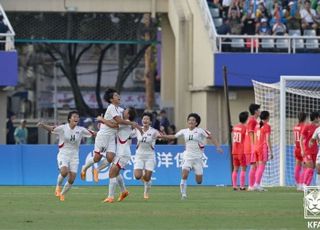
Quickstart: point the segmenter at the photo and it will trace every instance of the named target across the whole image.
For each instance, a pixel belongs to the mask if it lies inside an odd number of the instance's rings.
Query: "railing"
[[[1,4],[0,5],[0,13],[3,17],[3,20],[5,24],[9,27],[9,32],[5,33],[0,33],[0,37],[4,37],[7,39],[3,40],[0,40],[0,43],[5,43],[5,50],[8,51],[13,50],[15,49],[14,42],[15,33],[13,29]]]
[[[263,35],[216,35],[217,52],[225,52],[238,50],[242,52],[258,53],[261,52],[272,52],[291,53],[316,52],[320,52],[319,46],[320,40],[320,36],[296,36],[298,35],[289,36]]]

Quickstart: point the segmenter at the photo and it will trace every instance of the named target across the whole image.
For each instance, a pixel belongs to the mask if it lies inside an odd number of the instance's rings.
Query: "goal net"
[[[297,114],[301,111],[306,112],[309,118],[310,113],[314,111],[320,111],[320,77],[298,76],[281,76],[280,82],[271,84],[259,82],[253,80],[254,91],[255,95],[255,103],[260,104],[261,106],[261,110],[268,110],[270,113],[270,123],[272,131],[271,136],[271,141],[274,155],[274,159],[268,162],[267,163],[264,175],[262,179],[262,184],[265,186],[290,186],[295,185],[294,175],[295,159],[293,150],[295,141],[294,139],[293,128],[298,122]]]

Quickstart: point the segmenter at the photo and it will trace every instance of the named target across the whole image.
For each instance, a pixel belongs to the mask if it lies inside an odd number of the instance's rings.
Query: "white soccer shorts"
[[[131,156],[115,156],[114,161],[113,159],[113,164],[117,165],[120,169],[125,169],[125,166],[130,162],[131,158]]]
[[[78,169],[79,162],[79,158],[76,158],[64,155],[64,154],[59,153],[57,156],[57,161],[59,169],[61,169],[63,167],[67,167],[69,170],[70,171],[74,173],[77,173]]]
[[[187,160],[183,160],[182,165],[182,170],[194,170],[195,174],[198,175],[203,175],[203,160],[201,159],[185,159]]]
[[[98,134],[95,140],[94,148],[94,152],[98,152],[105,157],[106,157],[106,153],[109,152],[115,153],[116,151],[115,136],[113,135],[102,135],[98,133]]]
[[[138,169],[152,171],[154,170],[156,162],[155,159],[140,159],[136,157],[134,163],[134,169]]]

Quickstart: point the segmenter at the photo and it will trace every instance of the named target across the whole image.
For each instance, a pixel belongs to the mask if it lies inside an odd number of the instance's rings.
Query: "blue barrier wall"
[[[17,52],[13,51],[7,52],[9,51],[0,51],[0,70],[1,68],[0,75],[0,86],[14,86],[17,84],[18,78],[18,61]]]
[[[304,76],[320,76],[320,70],[319,66],[320,54],[279,54],[261,53],[257,54],[241,53],[218,53],[214,55],[215,60],[214,67],[215,73],[214,86],[223,86],[223,66],[226,66],[228,70],[228,80],[229,86],[252,87],[252,79],[263,82],[269,83],[280,82],[280,75],[291,75],[295,76],[299,75]]]
[[[58,172],[56,159],[58,147],[54,145],[0,145],[0,185],[55,185]],[[185,147],[181,145],[156,145],[156,153],[157,163],[153,177],[153,185],[178,185],[180,182],[180,174],[181,154]],[[207,159],[203,160],[205,165],[204,172],[204,176],[203,185],[231,185],[231,174],[230,157],[228,153],[228,146],[223,146],[224,154],[217,153],[214,146],[205,146],[205,153]],[[141,185],[141,182],[133,179],[133,165],[131,161],[127,168],[122,172],[125,178],[127,185]],[[92,154],[93,146],[89,145],[82,145],[80,148],[80,160],[79,169]],[[87,172],[87,176],[86,181],[82,181],[78,175],[74,185],[97,185],[93,180],[92,175],[92,167]],[[99,185],[104,185],[108,184],[108,168],[99,174]],[[187,184],[195,184],[194,174],[191,173]],[[136,147],[132,144],[132,153]]]

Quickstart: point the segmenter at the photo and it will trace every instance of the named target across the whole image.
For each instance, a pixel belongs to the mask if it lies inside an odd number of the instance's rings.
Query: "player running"
[[[56,185],[55,194],[61,201],[65,201],[65,195],[71,188],[74,181],[76,177],[77,172],[79,163],[79,148],[82,137],[90,137],[96,134],[92,131],[88,130],[85,128],[77,125],[79,121],[79,115],[77,111],[71,111],[68,115],[68,123],[56,127],[47,125],[42,122],[38,123],[38,127],[43,128],[53,133],[58,135],[59,139],[59,152],[57,158],[58,165],[60,172],[58,176]],[[68,179],[61,192],[61,188],[63,181],[68,175]]]
[[[209,131],[198,127],[201,121],[201,119],[199,115],[195,113],[190,113],[187,118],[187,124],[188,128],[181,130],[174,135],[163,135],[163,138],[170,139],[174,139],[183,136],[185,141],[186,148],[183,154],[182,173],[182,178],[180,183],[181,199],[187,199],[187,181],[190,170],[194,170],[195,174],[196,183],[200,184],[202,183],[203,175],[203,152],[205,145],[205,139],[209,139],[216,146],[219,153],[224,153],[218,142],[211,134]]]
[[[240,190],[245,190],[245,186],[246,166],[246,158],[244,152],[244,143],[246,132],[246,123],[250,114],[246,110],[245,112],[241,112],[239,115],[239,119],[240,123],[239,123],[233,127],[232,134],[232,138],[233,144],[232,149],[233,165],[232,182],[233,188],[234,190],[238,190],[237,183],[237,179],[239,167],[241,167],[240,180]]]

